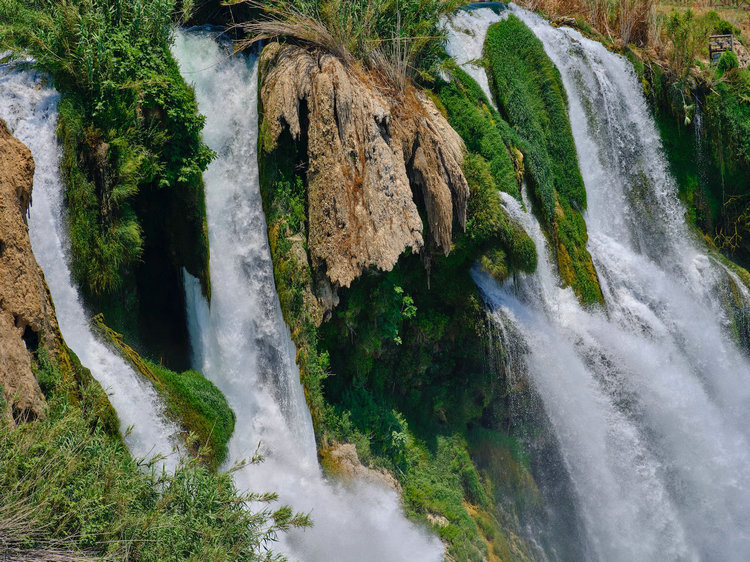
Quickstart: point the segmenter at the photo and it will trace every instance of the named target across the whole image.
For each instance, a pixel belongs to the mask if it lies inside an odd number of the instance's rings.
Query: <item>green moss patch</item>
[[[498,106],[520,140],[517,147],[523,153],[526,173],[541,215],[541,220],[555,253],[561,278],[565,284],[570,286],[583,303],[604,303],[594,264],[586,247],[587,239],[586,226],[581,213],[586,207],[585,187],[579,170],[576,151],[568,116],[566,95],[559,72],[544,51],[542,43],[520,19],[512,15],[489,28],[485,44],[485,54],[489,68],[490,83]]]
[[[95,326],[126,360],[140,373],[151,381],[166,403],[168,415],[182,426],[186,433],[193,433],[197,439],[194,452],[205,459],[208,465],[215,468],[226,458],[228,441],[234,431],[235,415],[220,390],[200,373],[192,370],[181,373],[174,372],[161,365],[143,359],[130,347],[124,342],[121,335],[107,327],[102,315],[97,315],[93,321]]]

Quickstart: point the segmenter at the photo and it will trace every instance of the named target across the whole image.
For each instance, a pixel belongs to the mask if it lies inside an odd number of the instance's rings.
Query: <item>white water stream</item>
[[[442,544],[406,519],[395,493],[391,489],[362,483],[346,487],[326,481],[318,464],[314,435],[295,360],[295,348],[281,314],[275,287],[259,187],[257,156],[258,103],[256,58],[241,55],[231,56],[231,46],[217,41],[211,32],[204,30],[178,31],[173,51],[187,82],[194,84],[200,111],[207,116],[203,139],[218,155],[204,174],[209,232],[212,296],[210,310],[195,279],[186,274],[188,314],[195,365],[223,391],[237,416],[235,432],[229,444],[229,464],[252,456],[259,442],[267,459],[260,465],[246,467],[235,475],[240,489],[278,492],[281,501],[299,511],[310,512],[314,525],[313,529],[293,531],[280,537],[280,550],[294,559],[309,561],[432,561],[441,559]]]
[[[730,321],[722,297],[728,272],[711,258],[687,228],[657,133],[637,78],[627,60],[570,29],[553,27],[539,17],[513,6],[512,11],[533,30],[560,71],[568,95],[571,123],[588,198],[589,250],[599,273],[607,310],[582,308],[570,289],[562,288],[545,239],[535,218],[515,200],[504,195],[504,204],[535,240],[540,256],[538,272],[501,286],[477,270],[474,276],[498,322],[512,322],[525,340],[525,362],[531,382],[543,400],[576,492],[589,543],[589,558],[606,561],[747,560],[750,555],[750,362],[729,334]],[[485,20],[485,29],[494,17],[477,12],[472,17]]]
[[[179,459],[173,448],[177,427],[163,418],[163,406],[149,383],[137,374],[126,362],[97,339],[91,331],[89,315],[82,305],[77,289],[72,282],[67,254],[67,230],[63,205],[63,183],[60,176],[59,165],[61,154],[56,135],[58,94],[54,89],[44,84],[42,75],[28,70],[16,70],[10,65],[0,65],[0,117],[6,121],[12,133],[30,149],[35,163],[34,182],[29,222],[29,231],[34,254],[43,271],[53,299],[60,329],[66,342],[107,392],[120,420],[120,428],[125,434],[126,443],[135,458],[145,458],[160,455],[165,457],[163,463],[167,469],[174,469]]]

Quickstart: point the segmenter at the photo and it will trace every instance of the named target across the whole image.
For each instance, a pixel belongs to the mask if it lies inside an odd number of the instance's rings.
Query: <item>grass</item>
[[[244,23],[239,26],[248,36],[239,46],[246,47],[260,40],[271,39],[293,40],[312,49],[320,49],[336,56],[349,65],[362,65],[375,72],[385,82],[399,91],[439,60],[445,35],[440,25],[441,16],[452,12],[462,4],[462,0],[438,0],[427,2],[415,0],[234,0],[230,4],[244,3],[260,10],[265,15],[255,21]]]
[[[56,364],[44,349],[40,349],[34,360],[35,375],[46,384],[47,414],[36,421],[13,426],[0,420],[0,527],[3,539],[3,552],[15,559],[72,560],[99,559],[124,559],[136,561],[221,560],[266,560],[272,557],[271,548],[279,533],[291,527],[309,525],[309,519],[283,506],[273,510],[267,507],[277,499],[273,494],[240,494],[234,486],[231,472],[216,473],[194,460],[183,462],[173,475],[156,470],[159,459],[132,459],[118,433],[101,415],[103,403],[109,404],[102,389],[75,361]],[[250,510],[247,502],[260,502]]]
[[[97,315],[93,321],[95,326],[106,338],[119,354],[129,362],[135,370],[152,382],[155,388],[165,401],[168,415],[180,424],[186,434],[192,434],[198,440],[192,448],[194,453],[205,461],[208,466],[215,469],[225,460],[227,452],[227,444],[234,430],[235,422],[235,415],[220,390],[200,373],[191,369],[179,374],[159,364],[143,359],[130,347],[124,342],[123,337],[106,326],[102,315]]]

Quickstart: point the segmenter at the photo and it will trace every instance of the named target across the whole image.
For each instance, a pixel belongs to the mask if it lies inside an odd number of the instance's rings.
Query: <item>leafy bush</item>
[[[275,510],[248,508],[248,502],[272,503],[277,499],[274,494],[240,494],[234,486],[231,472],[215,473],[193,461],[182,463],[173,475],[157,470],[159,459],[132,459],[117,432],[112,432],[99,416],[101,396],[107,399],[100,386],[83,372],[67,379],[53,362],[45,360],[36,367],[37,375],[49,381],[46,417],[14,427],[0,419],[0,527],[3,533],[3,552],[14,559],[87,559],[101,555],[107,558],[149,561],[174,561],[192,559],[265,561],[271,557],[269,547],[279,533],[291,527],[309,525],[309,519],[284,507]]]
[[[721,17],[718,12],[712,10],[707,12],[703,17],[710,27],[711,32],[714,34],[726,35],[731,34],[741,36],[742,30]]]
[[[57,88],[63,95],[60,105],[60,134],[64,147],[63,172],[67,187],[73,273],[93,294],[111,293],[121,287],[125,273],[134,268],[142,253],[144,240],[134,201],[146,185],[174,191],[171,207],[162,211],[172,224],[171,246],[177,262],[203,281],[207,291],[208,248],[201,174],[213,155],[200,139],[202,124],[192,92],[182,79],[169,50],[173,0],[80,0],[60,2],[56,0],[0,0],[0,47],[32,55],[40,67],[52,74]]]
[[[683,80],[687,77],[697,55],[707,36],[707,29],[695,16],[693,10],[688,10],[681,14],[676,12],[671,15],[664,26],[666,35],[671,45],[668,56],[671,69],[675,72],[679,80]]]
[[[720,58],[718,63],[717,68],[720,73],[725,73],[728,71],[736,69],[739,67],[739,63],[738,59],[736,55],[733,51],[725,51]]]

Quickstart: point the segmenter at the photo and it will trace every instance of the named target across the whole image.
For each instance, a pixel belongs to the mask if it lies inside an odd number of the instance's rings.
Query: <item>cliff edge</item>
[[[11,135],[5,123],[0,119],[0,383],[4,400],[9,407],[4,409],[3,416],[15,422],[37,418],[43,414],[45,399],[32,370],[32,355],[42,343],[49,350],[60,350],[59,330],[49,292],[41,269],[33,256],[26,219],[31,200],[34,170],[34,162],[29,149]]]
[[[417,253],[426,245],[420,208],[424,211],[433,245],[446,254],[450,252],[454,222],[464,228],[469,187],[461,169],[466,147],[428,96],[409,85],[395,96],[374,73],[348,67],[334,55],[293,45],[273,43],[265,47],[261,56],[262,146],[266,152],[272,152],[285,130],[296,140],[306,145],[309,232],[308,245],[313,269],[325,272],[333,287],[347,287],[369,266],[389,271],[408,247]]]

